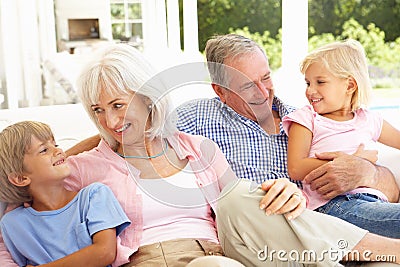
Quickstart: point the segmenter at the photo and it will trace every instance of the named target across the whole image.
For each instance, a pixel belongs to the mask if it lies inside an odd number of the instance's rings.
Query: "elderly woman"
[[[157,79],[155,71],[135,48],[123,44],[108,46],[95,56],[95,60],[84,70],[79,82],[81,100],[88,113],[98,128],[102,137],[100,144],[93,150],[71,158],[70,163],[75,166],[76,172],[68,182],[71,189],[78,189],[95,181],[100,181],[110,186],[132,222],[132,226],[123,233],[118,256],[119,263],[130,261],[127,266],[137,266],[141,264],[148,266],[177,266],[184,265],[196,257],[211,254],[222,254],[217,237],[214,216],[215,204],[221,190],[228,181],[236,179],[224,156],[213,142],[200,136],[193,136],[177,131],[172,121],[174,117],[171,113],[168,99],[165,95],[166,90],[161,81]]]
[[[161,81],[157,80],[156,72],[135,48],[125,44],[115,44],[102,49],[95,54],[92,61],[85,67],[79,80],[80,95],[83,105],[100,132],[102,139],[97,147],[87,152],[68,158],[72,171],[71,177],[66,180],[66,188],[76,191],[94,182],[102,182],[111,188],[132,223],[120,236],[120,241],[117,246],[117,258],[113,265],[136,266],[184,266],[192,260],[205,255],[223,255],[217,236],[215,213],[216,201],[224,185],[236,178],[224,156],[214,142],[203,137],[189,135],[176,130],[165,89]],[[5,266],[4,250],[0,265]]]

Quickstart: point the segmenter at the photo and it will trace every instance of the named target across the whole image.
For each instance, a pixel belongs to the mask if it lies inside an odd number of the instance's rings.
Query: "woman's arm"
[[[96,135],[94,136],[93,136],[83,140],[67,150],[65,152],[67,156],[76,155],[82,152],[90,150],[98,145],[100,141],[101,140],[100,135]]]
[[[290,177],[295,180],[303,180],[305,176],[313,170],[319,167],[328,162],[328,161],[315,158],[309,158],[309,153],[311,145],[312,139],[312,132],[305,127],[295,122],[292,122],[288,133],[288,141],[287,160],[288,172]]]
[[[116,228],[103,230],[98,232],[93,235],[93,244],[88,246],[58,260],[45,264],[39,266],[43,267],[57,267],[72,266],[103,267],[109,265],[115,260],[117,252],[116,251],[117,243]]]

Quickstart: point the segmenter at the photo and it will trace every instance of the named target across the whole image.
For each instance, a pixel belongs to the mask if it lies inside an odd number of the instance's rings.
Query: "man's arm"
[[[82,152],[90,150],[98,145],[101,139],[99,134],[94,136],[90,137],[78,143],[72,147],[70,148],[65,152],[67,156],[76,155]]]
[[[312,190],[315,190],[327,199],[331,199],[339,195],[359,187],[368,187],[376,189],[385,194],[390,202],[397,202],[399,199],[399,188],[391,171],[383,166],[376,165],[367,160],[357,156],[344,154],[342,152],[339,156],[334,152],[330,153],[323,153],[318,155],[319,158],[328,159],[334,159],[311,172],[305,177],[304,182],[309,183]]]
[[[392,172],[387,168],[383,166],[377,165],[376,164],[377,171],[377,175],[375,175],[374,179],[375,180],[371,182],[377,184],[374,186],[370,186],[368,187],[374,188],[384,193],[388,198],[389,202],[398,202],[400,197],[400,190],[397,184],[394,176]]]

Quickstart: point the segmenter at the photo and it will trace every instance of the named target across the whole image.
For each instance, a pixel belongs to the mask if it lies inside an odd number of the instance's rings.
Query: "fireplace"
[[[68,24],[69,40],[72,41],[76,40],[95,39],[99,39],[100,37],[99,26],[99,19],[91,18],[87,18],[89,19],[68,19]]]

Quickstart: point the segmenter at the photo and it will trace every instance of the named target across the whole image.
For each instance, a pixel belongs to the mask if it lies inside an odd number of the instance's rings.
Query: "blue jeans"
[[[340,218],[357,226],[376,234],[394,238],[400,238],[400,203],[388,203],[371,194],[361,193],[357,193],[355,194],[349,194],[337,196],[324,205],[316,209],[316,211]]]

